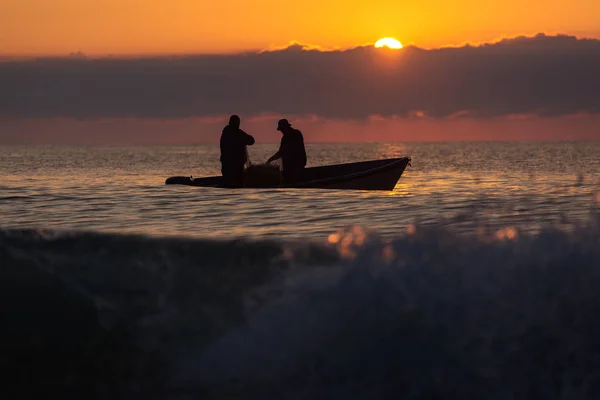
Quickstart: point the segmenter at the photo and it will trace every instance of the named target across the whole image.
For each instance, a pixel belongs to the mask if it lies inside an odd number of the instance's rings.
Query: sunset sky
[[[381,37],[392,36],[404,43],[426,48],[470,42],[489,41],[499,38],[544,33],[566,33],[578,36],[600,37],[600,0],[431,0],[427,1],[375,0],[308,0],[291,2],[276,0],[222,0],[216,1],[194,0],[0,0],[0,54],[22,55],[43,54],[65,54],[78,51],[91,55],[122,54],[228,52],[281,46],[293,41],[330,48],[346,48],[373,42]]]
[[[213,2],[193,0],[0,0],[0,144],[57,143],[110,144],[215,142],[230,113],[240,114],[243,126],[261,141],[279,141],[280,135],[273,127],[279,117],[290,118],[309,141],[553,140],[600,139],[600,0],[410,1],[328,1],[222,0]],[[383,37],[394,37],[405,45],[401,50],[375,49],[371,44]],[[55,57],[35,59],[28,56]]]

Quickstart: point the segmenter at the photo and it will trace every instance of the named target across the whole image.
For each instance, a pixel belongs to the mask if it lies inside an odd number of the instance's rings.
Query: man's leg
[[[226,165],[228,166],[222,166],[221,171],[223,177],[222,186],[224,187],[231,188],[235,188],[237,184],[236,170],[230,166]]]
[[[235,171],[235,187],[239,188],[243,188],[244,186],[244,171],[245,173],[244,165],[240,165],[242,166],[237,167]]]

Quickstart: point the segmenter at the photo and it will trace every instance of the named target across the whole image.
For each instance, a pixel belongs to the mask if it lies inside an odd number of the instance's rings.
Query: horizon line
[[[65,53],[42,52],[36,53],[0,53],[0,61],[20,59],[50,58],[85,59],[114,58],[135,58],[214,56],[227,56],[264,53],[282,51],[299,46],[304,51],[333,52],[341,52],[364,48],[374,47],[376,41],[345,47],[324,47],[319,45],[304,43],[296,40],[292,40],[284,45],[270,45],[266,48],[258,49],[233,50],[218,52],[182,51],[176,52],[133,52],[129,53],[119,52],[97,52],[89,53],[80,49]],[[503,35],[490,40],[466,41],[436,46],[426,46],[422,47],[413,42],[407,43],[402,43],[403,49],[395,49],[391,51],[401,51],[409,49],[429,50],[454,49],[468,47],[479,47],[496,44],[506,40],[512,40],[520,38],[532,39],[538,37],[570,37],[579,40],[600,40],[600,36],[571,34],[562,32],[537,32],[511,35]],[[386,51],[390,49],[383,48],[378,50]]]
[[[476,143],[480,144],[487,143],[555,143],[559,142],[563,143],[596,142],[600,143],[600,138],[585,138],[575,139],[553,138],[527,139],[505,139],[501,138],[495,139],[486,138],[480,140],[476,139],[414,140],[360,140],[338,141],[307,141],[305,145],[328,145],[351,144],[424,144],[447,143]],[[218,140],[212,141],[204,141],[170,142],[128,143],[105,144],[99,143],[91,143],[61,142],[52,144],[43,142],[37,143],[0,142],[0,147],[108,147],[157,147],[180,146],[218,146]],[[266,141],[254,144],[256,145],[279,145],[280,141]]]

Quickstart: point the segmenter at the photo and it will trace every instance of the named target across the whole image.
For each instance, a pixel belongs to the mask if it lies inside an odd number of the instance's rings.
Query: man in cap
[[[247,161],[247,150],[246,146],[252,145],[256,142],[252,136],[240,129],[240,118],[236,115],[232,115],[229,120],[229,124],[223,128],[220,140],[220,147],[221,153],[220,160],[222,165],[221,170],[224,182],[224,186],[238,188],[243,187],[244,175],[244,166]]]
[[[303,136],[300,130],[293,128],[287,119],[279,119],[277,129],[283,134],[281,141],[279,151],[269,158],[267,164],[280,158],[282,159],[283,175],[284,182],[294,182],[298,177],[301,172],[306,165],[307,159]]]

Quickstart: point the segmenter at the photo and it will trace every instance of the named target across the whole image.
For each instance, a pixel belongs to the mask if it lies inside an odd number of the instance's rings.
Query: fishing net
[[[252,164],[245,169],[244,178],[244,185],[247,187],[272,187],[281,184],[282,180],[281,172],[279,166],[267,164]]]

